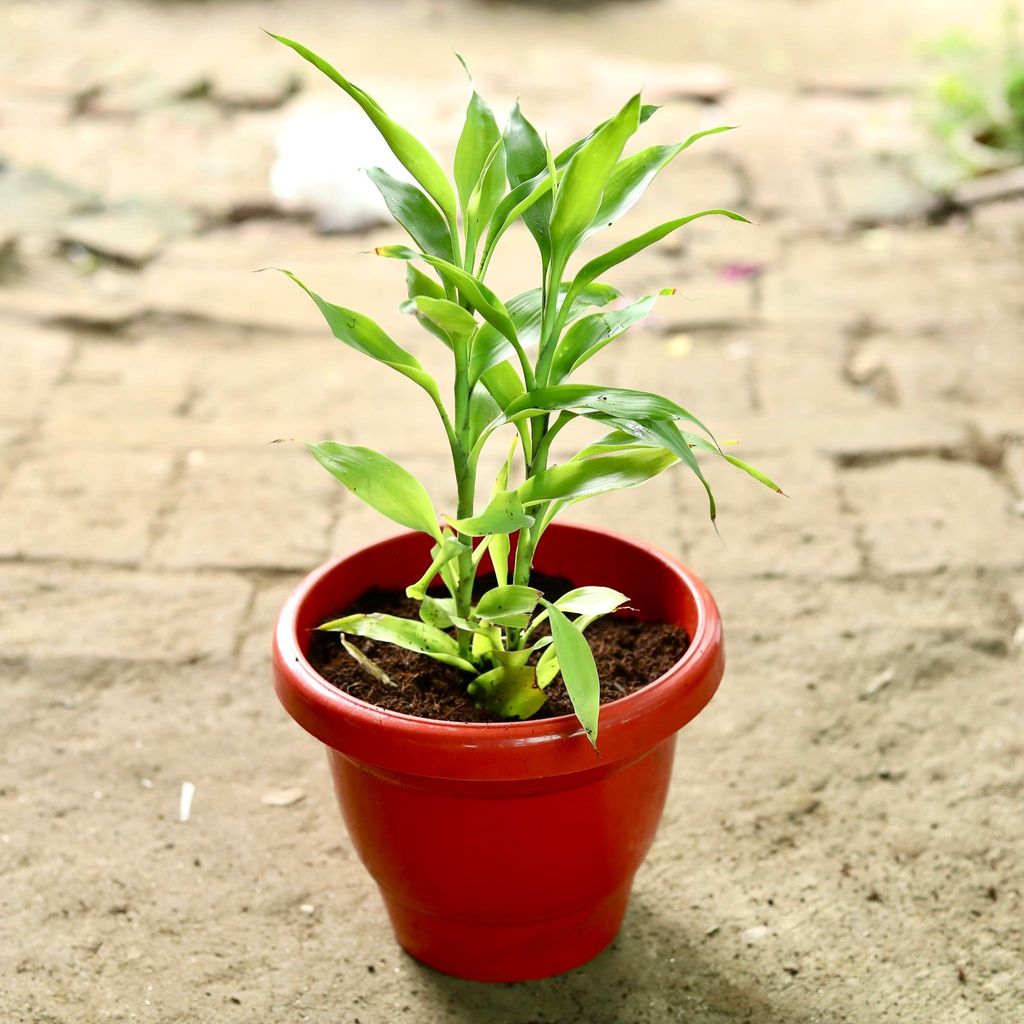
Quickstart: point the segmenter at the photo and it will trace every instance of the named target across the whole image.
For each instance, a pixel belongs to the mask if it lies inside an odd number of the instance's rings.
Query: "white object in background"
[[[364,169],[379,165],[395,176],[407,180],[408,176],[362,110],[319,100],[308,100],[296,104],[279,131],[276,142],[277,157],[271,171],[271,192],[284,209],[291,211],[312,211],[319,229],[326,231],[355,232],[389,221],[389,214],[381,196]]]
[[[180,797],[178,821],[181,823],[187,823],[190,818],[192,805],[196,789],[194,784],[186,781],[182,784]]]

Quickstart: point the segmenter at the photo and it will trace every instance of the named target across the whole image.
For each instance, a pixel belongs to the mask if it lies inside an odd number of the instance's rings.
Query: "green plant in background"
[[[1024,160],[1024,46],[1021,42],[1017,7],[1009,6],[1003,15],[1001,39],[995,44],[986,44],[972,35],[961,32],[950,32],[927,49],[942,69],[928,86],[927,99],[930,121],[958,159],[975,174],[1016,165]]]
[[[477,703],[504,717],[527,718],[543,706],[546,689],[560,672],[579,721],[596,744],[600,695],[598,673],[583,631],[627,601],[626,595],[604,587],[581,587],[551,602],[531,582],[531,561],[544,531],[562,509],[592,496],[645,482],[678,461],[686,465],[707,491],[712,520],[715,500],[693,450],[717,455],[777,491],[766,476],[722,450],[701,421],[673,400],[646,392],[570,381],[581,367],[650,313],[663,290],[619,308],[605,310],[621,293],[600,279],[612,269],[692,221],[705,216],[744,217],[726,210],[705,210],[665,222],[586,261],[571,274],[567,269],[579,245],[626,214],[661,170],[692,143],[725,128],[705,130],[678,144],[653,146],[623,157],[627,140],[656,112],[636,96],[584,138],[555,155],[516,105],[502,131],[486,101],[473,91],[454,159],[454,184],[421,142],[390,118],[377,102],[307,47],[274,35],[329,77],[360,105],[417,184],[399,180],[378,167],[368,171],[394,217],[416,244],[379,247],[378,255],[405,262],[408,299],[402,307],[450,351],[454,369],[453,402],[447,406],[437,383],[411,355],[365,315],[326,301],[289,273],[316,303],[337,339],[406,376],[426,392],[437,409],[451,452],[459,499],[455,515],[439,517],[424,486],[400,465],[372,449],[326,441],[309,445],[314,457],[355,495],[393,521],[434,538],[433,562],[407,592],[419,602],[420,621],[382,614],[352,614],[324,624],[368,672],[384,676],[346,637],[364,637],[390,642],[466,671],[468,692]],[[540,252],[541,285],[503,302],[484,281],[503,233],[522,219]],[[475,507],[480,452],[500,427],[509,429],[512,443],[485,505]],[[578,417],[596,423],[604,435],[559,465],[551,463],[551,442]],[[486,552],[492,561],[497,585],[474,598],[476,570]],[[427,590],[439,575],[445,596]],[[537,632],[546,620],[551,635]]]

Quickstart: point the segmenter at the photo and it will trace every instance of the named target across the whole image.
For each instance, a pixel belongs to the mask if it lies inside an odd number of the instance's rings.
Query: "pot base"
[[[632,880],[601,902],[562,916],[524,923],[520,921],[505,923],[445,918],[412,907],[382,892],[397,940],[412,957],[425,965],[447,974],[469,980],[488,982],[510,982],[535,980],[561,974],[584,964],[602,952],[616,937],[626,911]]]

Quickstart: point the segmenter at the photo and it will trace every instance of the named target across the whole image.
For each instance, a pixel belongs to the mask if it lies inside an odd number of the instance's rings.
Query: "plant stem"
[[[461,519],[471,517],[474,511],[476,462],[472,452],[469,404],[469,352],[465,342],[455,345],[455,373],[454,390],[457,444],[453,449],[454,463],[458,492],[457,517]],[[471,537],[460,535],[460,539],[467,543],[467,551],[458,557],[458,587],[455,596],[456,614],[464,619],[469,617],[475,573]],[[471,636],[467,631],[458,630],[460,651],[464,657],[469,654]]]

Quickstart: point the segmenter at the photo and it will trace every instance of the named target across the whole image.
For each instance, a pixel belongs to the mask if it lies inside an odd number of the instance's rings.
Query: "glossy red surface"
[[[641,690],[601,708],[598,757],[574,717],[494,724],[437,722],[386,711],[348,696],[322,679],[304,658],[310,631],[370,586],[404,587],[429,565],[430,539],[412,532],[366,547],[311,574],[284,605],[273,640],[277,695],[297,723],[326,744],[337,797],[355,847],[381,890],[399,941],[414,957],[445,972],[476,980],[509,981],[550,976],[585,962],[611,942],[622,920],[633,876],[650,847],[667,795],[676,732],[705,706],[718,686],[724,665],[720,617],[711,595],[694,575],[666,555],[606,530],[555,523],[546,533],[535,560],[538,569],[582,584],[612,586],[627,594],[638,618],[682,624],[691,636],[690,648],[674,669]]]

